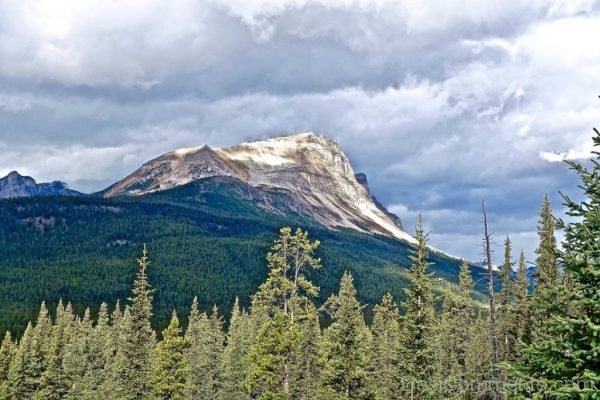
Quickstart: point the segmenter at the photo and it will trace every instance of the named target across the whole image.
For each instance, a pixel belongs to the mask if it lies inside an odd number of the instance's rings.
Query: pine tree
[[[186,336],[190,341],[191,345],[186,353],[190,364],[190,388],[191,392],[187,397],[196,398],[200,398],[208,400],[215,400],[219,398],[219,392],[222,384],[221,371],[220,367],[224,348],[223,322],[221,317],[219,316],[217,307],[215,306],[210,317],[203,313],[199,313],[198,308],[197,298],[194,298],[189,319],[189,324]]]
[[[40,354],[36,349],[37,344],[34,337],[34,329],[30,321],[18,345],[18,348],[10,364],[8,374],[9,394],[8,398],[16,400],[28,400],[32,399],[39,387],[39,380],[43,371],[41,364]]]
[[[555,221],[553,216],[549,199],[547,193],[544,197],[539,215],[538,232],[539,244],[536,250],[537,257],[536,260],[536,289],[540,289],[544,287],[555,287],[559,282],[559,278],[560,274],[557,262],[557,257],[558,253],[556,239],[554,233],[554,229]]]
[[[0,346],[0,399],[4,399],[9,397],[10,392],[8,384],[8,380],[9,368],[12,360],[17,350],[17,348],[12,338],[11,332],[7,330]]]
[[[521,251],[518,264],[518,269],[514,289],[514,295],[515,301],[513,311],[514,309],[514,320],[517,321],[517,334],[518,342],[526,344],[531,343],[531,319],[529,307],[529,281],[527,273],[527,268],[524,253]],[[520,353],[520,346],[517,346],[517,349]]]
[[[123,353],[121,350],[123,339],[124,314],[121,308],[120,301],[117,300],[115,307],[110,317],[110,325],[108,328],[108,336],[104,337],[105,342],[106,362],[103,372],[106,378],[101,380],[98,388],[99,398],[114,399],[122,395],[125,389],[122,385],[126,384],[121,378],[121,368],[124,363],[123,358]]]
[[[289,398],[289,383],[290,365],[294,355],[298,352],[298,344],[300,333],[298,325],[292,323],[290,317],[281,310],[275,309],[270,317],[262,322],[259,326],[248,355],[249,369],[245,386],[252,399],[269,400],[285,400]]]
[[[125,316],[122,322],[122,329],[115,370],[117,374],[112,376],[115,381],[115,389],[123,392],[116,392],[123,400],[133,400],[144,399],[151,390],[150,380],[151,364],[154,351],[155,339],[155,334],[151,327],[150,322],[152,314],[152,305],[153,291],[150,287],[146,273],[149,263],[146,246],[144,245],[142,256],[138,261],[139,270],[133,286],[132,296],[129,300],[130,304],[126,307]]]
[[[546,194],[539,213],[538,233],[539,243],[536,253],[537,254],[534,290],[530,304],[530,312],[532,319],[532,339],[536,340],[544,334],[543,330],[546,325],[546,321],[556,314],[560,314],[567,305],[566,303],[568,294],[566,288],[560,280],[560,272],[557,259],[558,251],[554,231],[555,220],[552,213],[550,203]]]
[[[86,388],[84,386],[84,378],[91,355],[90,343],[93,330],[90,308],[86,308],[83,318],[76,318],[75,323],[75,333],[73,338],[67,344],[65,350],[65,356],[63,362],[63,367],[66,375],[69,377],[70,387],[68,395],[65,399],[74,400],[83,399]]]
[[[466,389],[464,395],[464,400],[479,399],[490,399],[494,394],[489,385],[493,378],[490,366],[492,363],[492,355],[489,336],[490,326],[489,317],[480,311],[477,317],[472,322],[471,329],[471,337],[467,344],[468,348],[465,359],[466,382],[468,386],[462,388]]]
[[[433,274],[429,272],[430,263],[428,261],[427,240],[428,238],[423,229],[422,217],[419,215],[415,236],[417,243],[410,257],[412,262],[409,272],[410,285],[405,290],[406,294],[404,326],[405,331],[403,347],[408,357],[404,366],[407,376],[416,386],[414,395],[419,398],[426,399],[432,396],[430,384],[435,372],[435,348],[434,343],[436,318],[434,310],[434,298],[432,289],[434,283]]]
[[[219,400],[247,400],[249,396],[245,389],[243,384],[247,377],[248,367],[248,353],[250,346],[251,340],[254,334],[249,315],[245,311],[240,308],[239,299],[236,297],[230,321],[229,330],[227,336],[227,345],[223,352],[221,368],[222,384]]]
[[[61,301],[57,308],[57,313],[56,322],[51,331],[50,338],[50,351],[48,359],[48,366],[42,374],[40,382],[40,389],[34,398],[41,399],[64,399],[69,391],[70,385],[74,377],[70,376],[64,368],[64,360],[67,355],[67,346],[70,341],[74,340],[75,333],[74,328],[74,316],[70,305],[64,308]]]
[[[535,342],[526,349],[522,363],[513,366],[512,371],[518,384],[515,389],[523,397],[530,397],[542,399],[589,399],[600,398],[600,289],[600,242],[597,235],[600,230],[600,177],[600,153],[595,152],[597,159],[590,170],[575,162],[568,162],[569,166],[578,173],[586,199],[579,204],[563,194],[564,203],[568,210],[567,214],[574,218],[575,222],[567,223],[560,221],[560,226],[564,229],[565,237],[560,261],[570,273],[573,289],[570,295],[568,308],[564,308],[545,321],[541,334]],[[595,129],[594,146],[600,146],[600,132]]]
[[[401,392],[401,386],[400,366],[401,360],[400,355],[401,331],[399,322],[400,318],[398,307],[395,303],[391,294],[387,293],[382,299],[380,303],[375,306],[373,310],[374,315],[371,330],[373,339],[372,344],[372,380],[376,382],[376,391],[378,398],[391,400],[400,398]]]
[[[321,392],[318,398],[330,400],[339,399],[374,399],[375,395],[370,379],[369,367],[371,362],[369,358],[370,334],[366,327],[353,283],[353,279],[350,273],[345,272],[342,278],[338,295],[329,299],[324,307],[330,315],[333,321],[325,333],[323,340],[323,353],[321,357],[322,372],[321,377]]]
[[[298,229],[293,236],[290,228],[282,228],[279,235],[267,257],[269,272],[269,276],[252,299],[252,316],[258,328],[249,353],[250,367],[245,386],[249,391],[252,398],[271,399],[284,399],[289,397],[292,367],[298,353],[302,339],[302,330],[299,322],[311,311],[311,300],[318,292],[318,288],[303,276],[305,271],[320,268],[320,259],[314,258],[313,254],[319,245],[318,241],[311,242],[308,238],[308,233]]]
[[[184,354],[191,344],[191,339],[180,336],[181,331],[176,313],[173,312],[170,324],[163,332],[163,339],[156,347],[152,373],[152,388],[153,398],[160,400],[183,400],[188,392],[190,370],[188,360]]]
[[[468,379],[467,360],[469,351],[472,351],[470,347],[474,334],[473,328],[474,318],[471,301],[471,294],[473,286],[473,281],[468,264],[465,260],[460,268],[458,292],[448,291],[444,300],[440,324],[439,324],[437,341],[438,345],[438,374],[445,390],[437,394],[449,399],[458,399],[471,398],[466,384]]]
[[[318,313],[314,305],[308,304],[302,314],[295,321],[299,328],[299,336],[298,349],[291,362],[290,369],[290,398],[297,400],[310,400],[315,399],[317,394],[320,371],[318,363],[319,352],[319,348],[321,341],[321,336]]]
[[[512,260],[512,245],[509,237],[507,237],[504,244],[504,261],[500,271],[500,276],[502,283],[502,288],[499,294],[498,299],[498,353],[500,361],[507,361],[514,360],[517,354],[518,336],[518,329],[519,321],[515,320],[514,303],[514,294],[515,288],[513,278],[513,271],[514,263]]]
[[[44,302],[42,302],[35,327],[29,324],[23,336],[16,352],[9,367],[8,377],[10,389],[11,397],[16,400],[25,399],[32,399],[40,388],[40,383],[42,375],[48,366],[50,350],[50,337],[49,333],[52,332],[52,322],[49,316],[48,311]]]
[[[84,375],[81,381],[79,394],[82,400],[91,400],[104,397],[101,391],[102,383],[109,378],[108,374],[112,351],[110,341],[112,336],[108,312],[108,307],[106,303],[102,303],[99,310],[96,325],[90,333],[88,348],[88,353],[86,356],[86,363]]]

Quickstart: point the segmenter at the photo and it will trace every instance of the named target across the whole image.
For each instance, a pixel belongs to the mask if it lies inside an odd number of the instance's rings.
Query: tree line
[[[201,313],[197,299],[193,300],[184,332],[175,311],[160,340],[151,326],[153,291],[146,273],[151,266],[145,245],[130,297],[123,309],[119,304],[111,311],[102,303],[97,320],[92,320],[89,310],[77,317],[69,304],[59,304],[53,319],[43,303],[35,323],[30,323],[18,342],[7,332],[0,347],[0,399],[199,399],[203,400],[414,399],[485,399],[489,398],[592,399],[600,397],[600,205],[600,164],[594,163],[590,170],[577,163],[568,163],[579,174],[586,200],[578,203],[564,195],[565,203],[573,223],[554,219],[547,196],[539,213],[536,284],[530,291],[526,264],[523,252],[514,263],[511,239],[505,238],[500,293],[492,294],[491,309],[479,307],[472,301],[473,281],[467,262],[461,266],[459,285],[445,292],[441,310],[435,310],[437,278],[431,273],[426,236],[420,217],[415,232],[417,243],[410,256],[409,284],[399,305],[389,293],[374,307],[372,324],[366,325],[351,273],[342,275],[338,291],[318,308],[313,300],[320,290],[310,279],[312,272],[323,267],[315,254],[320,242],[311,241],[306,231],[282,228],[267,257],[269,275],[253,296],[249,310],[242,309],[237,299],[226,331],[219,308]],[[557,225],[566,232],[562,250],[558,250],[554,230]],[[321,327],[320,318],[327,318],[326,328]],[[600,146],[600,133],[594,143]]]

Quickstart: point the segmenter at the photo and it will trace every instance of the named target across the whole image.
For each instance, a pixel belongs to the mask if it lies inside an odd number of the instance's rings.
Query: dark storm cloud
[[[550,193],[556,209],[560,209],[557,189],[574,191],[575,177],[557,160],[589,158],[591,127],[598,122],[600,106],[592,83],[600,82],[600,47],[589,38],[600,36],[598,1],[514,1],[504,4],[486,1],[312,0],[180,0],[171,2],[127,2],[29,1],[0,3],[0,176],[15,168],[42,180],[63,179],[79,190],[95,191],[128,174],[144,161],[175,148],[201,145],[228,146],[244,141],[309,130],[335,137],[347,152],[357,170],[367,172],[373,192],[412,226],[419,211],[423,212],[435,246],[472,259],[479,258],[480,200],[486,198],[497,237],[511,234],[532,259],[537,209],[544,192]]]

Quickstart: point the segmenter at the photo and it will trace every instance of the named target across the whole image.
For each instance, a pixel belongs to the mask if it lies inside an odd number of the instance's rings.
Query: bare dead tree
[[[490,335],[492,351],[492,378],[494,382],[493,389],[493,398],[496,400],[500,400],[500,394],[498,388],[498,366],[496,322],[495,307],[494,282],[491,254],[491,235],[488,230],[487,216],[483,199],[482,202],[482,206],[484,230],[483,244],[486,263],[488,271],[488,290],[490,310]]]

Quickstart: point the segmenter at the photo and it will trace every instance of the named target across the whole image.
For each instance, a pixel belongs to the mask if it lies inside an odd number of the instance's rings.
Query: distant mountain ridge
[[[165,154],[146,163],[130,175],[99,193],[104,197],[141,195],[174,188],[195,181],[212,177],[233,177],[256,188],[269,191],[280,190],[288,192],[290,203],[286,205],[286,210],[271,207],[271,212],[287,212],[289,208],[298,213],[306,216],[327,227],[351,228],[362,232],[377,233],[414,243],[414,238],[404,231],[399,217],[391,213],[371,195],[365,174],[356,174],[339,144],[333,139],[308,132],[237,145],[229,148],[212,148],[205,146],[177,150]]]
[[[17,171],[12,171],[6,176],[0,179],[0,198],[32,197],[37,196],[52,196],[61,195],[65,196],[82,195],[80,192],[70,189],[66,183],[59,181],[55,181],[47,183],[37,183],[32,177],[20,175]]]

